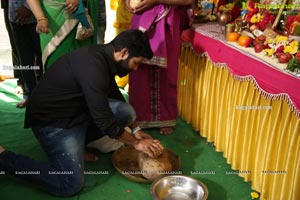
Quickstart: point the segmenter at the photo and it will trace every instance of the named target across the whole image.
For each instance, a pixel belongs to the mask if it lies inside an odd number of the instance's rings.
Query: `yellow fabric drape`
[[[192,46],[183,43],[179,60],[178,93],[178,106],[180,116],[194,127],[194,129],[200,131],[200,135],[207,138],[208,142],[214,142],[216,147],[216,151],[220,151],[234,170],[239,170],[239,176],[243,177],[246,182],[251,181],[251,188],[261,193],[260,199],[280,200],[284,199],[295,200],[300,200],[300,119],[291,108],[285,97],[270,98],[266,95],[262,95],[262,91],[255,83],[254,78],[244,77],[237,77],[231,74],[225,63],[213,63],[206,53],[200,55],[194,52]]]

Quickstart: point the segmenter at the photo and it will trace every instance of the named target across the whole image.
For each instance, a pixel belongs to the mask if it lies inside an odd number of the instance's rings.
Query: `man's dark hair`
[[[124,48],[127,48],[129,52],[129,56],[132,57],[139,57],[141,56],[145,58],[150,59],[153,57],[153,53],[150,46],[149,41],[147,34],[139,30],[125,30],[119,34],[109,43],[113,45],[115,51],[120,51]]]

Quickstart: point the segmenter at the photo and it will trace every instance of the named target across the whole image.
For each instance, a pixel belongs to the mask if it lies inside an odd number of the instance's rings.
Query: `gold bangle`
[[[44,21],[42,20],[48,21],[48,19],[44,17],[40,17],[37,21],[39,23],[40,21]]]

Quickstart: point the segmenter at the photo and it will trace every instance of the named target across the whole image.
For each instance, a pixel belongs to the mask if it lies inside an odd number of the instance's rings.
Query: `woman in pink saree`
[[[129,2],[127,2],[128,7],[134,14],[132,18],[131,25],[131,29],[139,29],[147,31],[154,56],[151,60],[146,60],[139,68],[136,72],[132,72],[129,77],[129,103],[135,108],[137,116],[137,123],[142,128],[159,128],[161,134],[171,134],[176,123],[178,115],[177,102],[177,85],[178,59],[180,48],[180,36],[183,25],[188,26],[188,20],[183,22],[183,17],[186,17],[186,11],[193,2],[193,0],[160,0],[159,3],[154,0],[142,0],[135,9],[129,8]]]

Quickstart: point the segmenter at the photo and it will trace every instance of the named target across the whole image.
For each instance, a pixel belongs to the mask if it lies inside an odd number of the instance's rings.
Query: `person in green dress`
[[[37,21],[37,25],[36,30],[40,34],[42,53],[42,58],[44,65],[45,71],[60,57],[65,54],[80,47],[91,44],[96,44],[97,40],[96,33],[91,37],[84,40],[79,40],[75,39],[78,22],[82,22],[81,19],[85,17],[84,12],[84,8],[86,4],[89,9],[88,10],[93,22],[95,29],[97,26],[97,22],[98,4],[96,0],[85,0],[85,3],[81,0],[27,0],[28,3]]]

